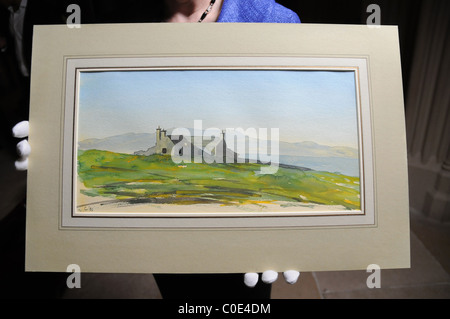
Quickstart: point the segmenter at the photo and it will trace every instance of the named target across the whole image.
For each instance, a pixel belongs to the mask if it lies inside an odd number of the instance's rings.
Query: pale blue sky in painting
[[[127,71],[81,72],[79,96],[79,139],[94,138],[102,138],[131,132],[138,133],[153,133],[158,125],[164,128],[184,127],[192,128],[195,120],[203,120],[203,129],[213,127],[221,129],[230,128],[280,128],[280,140],[288,142],[312,141],[324,145],[358,147],[357,109],[354,72],[348,71],[250,70],[172,70],[168,71]]]

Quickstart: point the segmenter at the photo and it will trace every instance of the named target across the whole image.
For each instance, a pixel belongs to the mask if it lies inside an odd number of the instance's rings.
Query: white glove
[[[31,149],[27,139],[24,139],[17,144],[17,151],[20,158],[15,162],[15,166],[17,170],[23,171],[28,169],[28,156],[30,155]],[[17,138],[24,138],[28,137],[29,133],[29,121],[23,121],[18,123],[13,127],[12,132],[13,136]]]
[[[300,274],[298,271],[293,270],[289,270],[282,273],[286,282],[290,284],[295,284],[299,278]],[[246,273],[244,276],[244,282],[249,288],[255,287],[259,279],[259,275],[256,273]],[[261,278],[264,283],[269,284],[273,283],[274,282],[278,279],[278,273],[272,270],[268,270],[263,273]]]

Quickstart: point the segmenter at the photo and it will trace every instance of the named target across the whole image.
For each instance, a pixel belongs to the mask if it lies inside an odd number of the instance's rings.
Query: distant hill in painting
[[[309,168],[314,170],[340,173],[351,176],[359,176],[359,167],[358,150],[354,148],[342,146],[328,146],[309,141],[292,143],[280,141],[279,146],[279,162],[283,164]],[[156,133],[129,133],[100,139],[88,139],[78,142],[79,150],[100,150],[126,154],[133,154],[138,151],[144,151],[154,146],[156,142]],[[243,154],[247,158],[255,158],[254,154]]]

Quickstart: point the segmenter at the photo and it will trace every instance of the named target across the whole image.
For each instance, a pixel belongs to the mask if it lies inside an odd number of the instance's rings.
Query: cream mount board
[[[215,273],[296,269],[303,271],[362,269],[374,263],[384,268],[409,268],[409,220],[403,99],[397,27],[386,27],[311,25],[236,24],[183,25],[169,24],[113,25],[84,25],[79,29],[70,29],[64,26],[43,26],[35,28],[31,90],[30,143],[33,147],[28,176],[26,269],[32,271],[65,271],[67,265],[75,263],[88,272]],[[95,110],[84,107],[99,97],[90,92],[102,92],[113,79],[126,75],[129,83],[142,76],[147,81],[159,77],[160,81],[150,82],[152,87],[159,85],[169,93],[177,87],[163,86],[165,76],[182,88],[180,76],[195,80],[196,86],[204,83],[195,77],[199,74],[222,81],[231,93],[237,79],[267,78],[269,83],[274,77],[291,81],[293,76],[322,74],[325,78],[347,74],[354,86],[354,131],[356,138],[356,148],[357,180],[350,179],[344,174],[328,177],[343,176],[343,180],[335,181],[337,191],[345,191],[351,181],[354,185],[348,191],[355,199],[344,197],[337,205],[310,199],[312,194],[298,193],[298,204],[260,194],[257,201],[240,201],[237,206],[228,197],[246,194],[244,185],[239,194],[232,193],[228,185],[226,197],[210,191],[204,198],[193,185],[187,197],[185,188],[168,195],[159,193],[146,201],[134,196],[174,182],[155,178],[135,186],[142,178],[127,181],[129,166],[118,167],[104,162],[105,154],[123,154],[119,152],[83,148],[89,128],[86,112]],[[252,100],[260,96],[287,99],[292,90],[266,93],[260,86],[253,90]],[[173,165],[174,179],[186,181],[189,164]],[[284,179],[299,173],[285,163],[277,165]],[[131,153],[122,156],[124,162],[144,161],[145,156]],[[101,175],[103,179],[120,178],[122,183],[94,185]],[[98,126],[107,129],[106,117],[93,113]],[[219,187],[208,180],[198,187],[214,190]],[[121,117],[125,108],[110,107],[115,117]],[[301,174],[314,174],[315,179],[326,179],[314,169]],[[203,117],[182,115],[191,123]],[[279,111],[274,121],[283,121],[286,115]],[[269,177],[263,175],[250,178],[252,183]],[[243,92],[235,100],[249,99]],[[212,198],[220,204],[204,204]],[[324,89],[318,96],[332,94]],[[163,158],[158,153],[146,156]],[[292,87],[287,82],[281,88]],[[316,88],[326,87],[320,82]],[[244,110],[245,117],[253,118]],[[130,100],[124,93],[123,100]],[[129,119],[124,115],[122,123]]]

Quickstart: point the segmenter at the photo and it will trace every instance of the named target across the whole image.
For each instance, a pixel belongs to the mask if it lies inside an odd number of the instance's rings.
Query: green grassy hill
[[[308,203],[327,205],[341,205],[350,210],[360,209],[360,202],[359,195],[360,191],[359,178],[325,172],[309,171],[293,168],[279,167],[278,173],[270,175],[263,175],[257,174],[264,165],[253,163],[222,164],[190,163],[179,165],[172,162],[169,156],[158,155],[142,156],[115,153],[106,151],[90,150],[78,152],[78,177],[86,188],[80,191],[86,196],[100,196],[110,199],[122,200],[131,203],[163,203],[185,205],[213,203],[223,205],[270,204]]]

